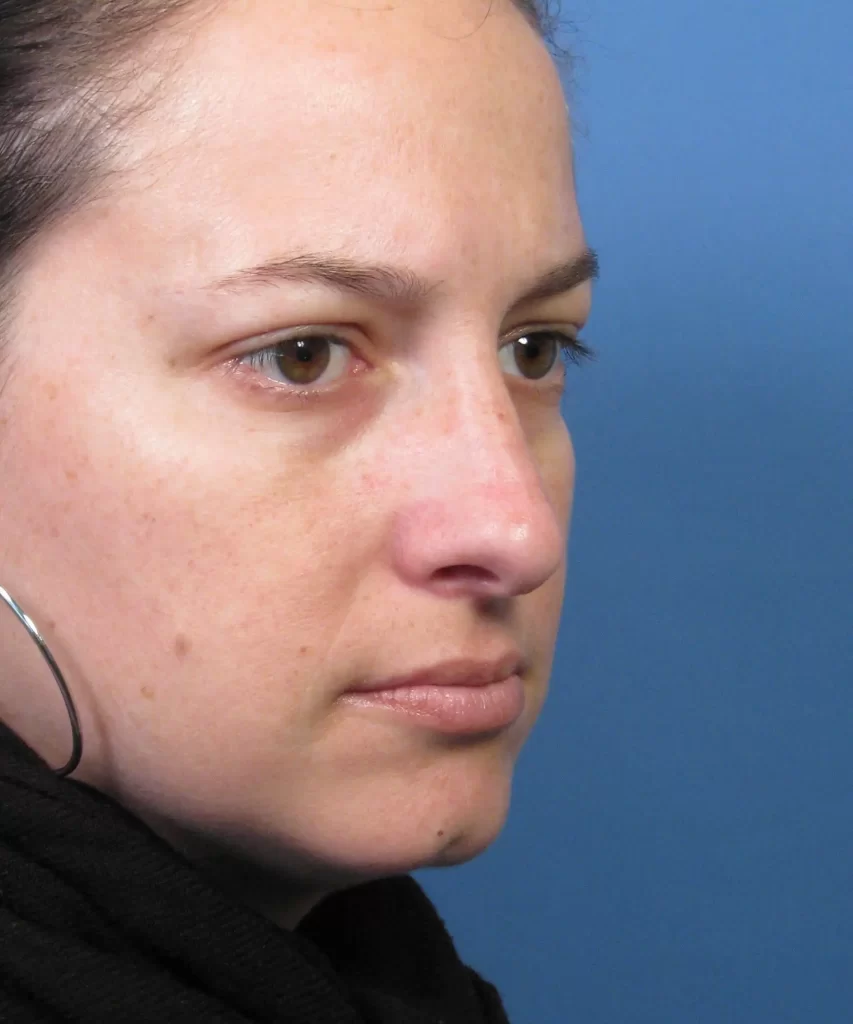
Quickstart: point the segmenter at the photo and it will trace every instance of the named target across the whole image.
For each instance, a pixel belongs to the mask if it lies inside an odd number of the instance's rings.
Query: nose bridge
[[[419,466],[409,466],[407,496],[400,509],[394,541],[399,569],[408,577],[443,593],[466,591],[508,596],[526,593],[538,587],[558,569],[563,556],[564,531],[545,486],[535,456],[496,358],[494,370],[482,362],[446,373],[421,396],[418,432]]]
[[[440,394],[435,394],[431,405],[435,412],[430,428],[430,447],[441,456],[440,470],[455,474],[457,488],[494,490],[504,488],[519,495],[521,489],[542,490],[542,485],[534,455],[500,369],[481,366],[473,369],[466,367],[452,379],[446,380]]]

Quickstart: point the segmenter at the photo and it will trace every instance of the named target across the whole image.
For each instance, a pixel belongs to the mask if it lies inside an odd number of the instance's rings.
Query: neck
[[[194,864],[202,875],[231,899],[259,913],[283,929],[295,930],[303,918],[333,890],[299,881],[280,866],[274,866],[235,848],[221,837],[209,835],[194,829],[187,829],[152,813],[135,811],[160,837]]]

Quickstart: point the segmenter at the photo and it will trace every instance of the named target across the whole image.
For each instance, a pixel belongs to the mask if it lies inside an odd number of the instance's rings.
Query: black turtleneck
[[[327,897],[292,931],[280,928],[255,911],[231,901],[186,859],[122,806],[86,784],[60,778],[12,731],[0,722],[0,1020],[5,1024],[366,1024],[508,1024],[497,990],[461,962],[446,928],[426,894],[411,876],[403,875],[366,883]]]

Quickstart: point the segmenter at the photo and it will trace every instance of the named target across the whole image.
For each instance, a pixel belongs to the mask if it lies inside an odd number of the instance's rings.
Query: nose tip
[[[564,555],[565,538],[556,513],[538,482],[533,486],[479,488],[444,500],[423,501],[408,509],[397,526],[395,552],[398,569],[409,581],[445,597],[458,596],[504,598],[524,595],[540,587],[559,570]]]

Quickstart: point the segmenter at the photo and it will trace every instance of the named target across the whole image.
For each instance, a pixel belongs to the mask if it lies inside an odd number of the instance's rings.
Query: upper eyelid
[[[244,355],[272,348],[289,340],[301,337],[324,336],[349,344],[350,340],[342,327],[354,328],[356,325],[325,325],[319,324],[264,332],[254,337],[246,339],[246,343],[254,342],[254,347],[247,349]],[[501,342],[506,343],[528,333],[551,332],[565,333],[575,338],[584,328],[576,324],[552,320],[539,323],[530,323],[514,328],[497,339]],[[363,335],[363,330],[357,332]]]

